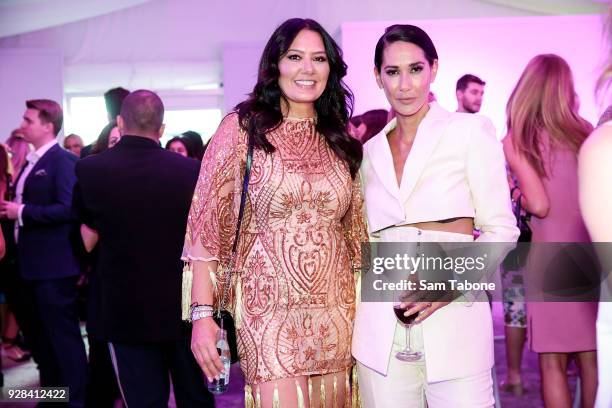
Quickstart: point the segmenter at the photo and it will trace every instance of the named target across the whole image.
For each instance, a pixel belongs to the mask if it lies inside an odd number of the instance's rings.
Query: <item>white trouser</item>
[[[426,357],[426,365],[427,383],[433,383],[468,378],[490,370],[494,363],[492,315],[489,305],[486,301],[467,302],[455,301],[437,310],[420,324]],[[394,341],[395,329],[398,322],[392,308],[392,303],[362,301],[357,304],[352,346],[352,354],[358,362],[384,375],[387,373]],[[422,230],[411,227],[399,227],[381,231],[380,242],[469,242],[473,240],[471,235]]]
[[[397,324],[393,341],[393,345],[386,376],[357,362],[359,387],[364,408],[389,408],[393,407],[412,408],[488,408],[494,405],[491,370],[488,369],[477,374],[457,379],[428,383],[424,358],[415,362],[405,362],[398,360],[394,355],[405,348],[406,338],[406,331],[403,325]],[[424,352],[422,332],[422,326],[417,324],[412,327],[410,337],[410,345],[412,350]]]

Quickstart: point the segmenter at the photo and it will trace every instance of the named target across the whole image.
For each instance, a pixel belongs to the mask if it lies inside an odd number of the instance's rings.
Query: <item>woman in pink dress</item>
[[[556,55],[548,54],[535,56],[526,67],[507,104],[508,135],[504,140],[504,149],[508,163],[519,182],[520,189],[514,189],[513,201],[522,193],[522,204],[531,214],[532,242],[589,242],[589,237],[580,213],[578,198],[577,154],[581,145],[592,129],[591,125],[578,115],[577,100],[570,68],[565,60]],[[556,407],[571,407],[571,398],[566,372],[569,354],[576,353],[581,377],[583,406],[593,406],[597,384],[595,328],[597,304],[592,302],[529,302],[527,307],[529,344],[531,349],[539,354],[542,383],[542,393],[545,406]],[[541,254],[550,248],[534,247],[531,252],[526,274],[536,281],[543,276],[542,257],[535,254]]]
[[[237,250],[235,295],[235,318],[241,367],[246,379],[245,399],[247,407],[344,407],[350,400],[351,340],[355,308],[355,282],[353,273],[360,264],[360,243],[368,240],[362,210],[363,199],[357,173],[362,157],[361,144],[347,133],[351,94],[341,81],[347,71],[340,50],[326,31],[313,20],[295,18],[284,22],[273,34],[265,48],[260,63],[258,82],[249,98],[237,106],[237,113],[228,114],[212,138],[204,157],[188,220],[184,257],[193,267],[192,301],[205,306],[213,303],[213,283],[209,271],[218,279],[228,265],[235,232],[249,137],[255,142],[250,180]],[[222,369],[215,345],[215,336],[219,328],[210,316],[201,318],[193,314],[192,351],[208,379],[218,376]]]

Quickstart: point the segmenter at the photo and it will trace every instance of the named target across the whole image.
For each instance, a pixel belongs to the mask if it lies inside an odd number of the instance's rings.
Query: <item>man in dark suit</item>
[[[199,171],[199,162],[162,149],[158,141],[163,133],[163,103],[154,92],[141,90],[133,92],[125,99],[117,122],[122,138],[116,146],[99,154],[82,159],[76,166],[77,182],[75,190],[74,206],[84,224],[82,232],[86,248],[91,249],[97,242],[99,251],[93,295],[97,302],[92,323],[96,337],[108,342],[122,396],[128,406],[167,407],[169,395],[168,371],[171,375],[178,407],[213,407],[214,401],[205,384],[202,373],[190,350],[190,329],[181,319],[181,288],[182,264],[180,259],[189,208]]]
[[[79,326],[77,304],[77,281],[80,271],[74,248],[74,226],[71,208],[73,187],[76,180],[74,169],[77,158],[57,145],[56,137],[62,127],[63,115],[61,107],[54,101],[41,99],[27,101],[21,129],[25,140],[36,149],[27,156],[28,163],[15,181],[15,202],[0,202],[0,215],[16,221],[14,230],[17,246],[19,272],[26,282],[33,301],[32,327],[34,328],[32,350],[39,365],[41,386],[69,386],[70,406],[83,406],[87,378],[85,349]]]

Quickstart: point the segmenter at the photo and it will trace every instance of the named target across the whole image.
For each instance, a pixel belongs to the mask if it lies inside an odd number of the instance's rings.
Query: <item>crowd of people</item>
[[[512,204],[531,215],[532,242],[569,242],[610,241],[610,210],[597,199],[609,161],[600,153],[610,146],[606,123],[590,137],[593,127],[580,116],[570,67],[559,55],[535,55],[518,80],[507,105],[507,134],[500,144],[491,121],[478,113],[483,101],[485,81],[469,73],[456,82],[457,112],[442,109],[430,89],[441,63],[447,64],[426,32],[414,25],[391,25],[381,36],[373,52],[374,78],[391,106],[352,117],[353,94],[343,81],[347,71],[340,48],[319,22],[294,17],[278,26],[264,48],[252,93],[224,118],[207,146],[195,131],[175,136],[162,147],[164,104],[153,91],[116,88],[105,93],[109,121],[94,144],[84,146],[81,137],[72,133],[57,144],[64,117],[59,103],[44,99],[28,100],[21,125],[0,149],[0,213],[3,237],[0,247],[3,286],[11,312],[3,334],[3,348],[14,360],[35,359],[42,387],[68,386],[71,406],[112,407],[119,399],[126,406],[167,407],[171,383],[177,407],[212,407],[216,403],[206,384],[222,376],[225,370],[218,353],[215,308],[229,289],[241,368],[246,382],[246,407],[393,407],[490,407],[495,404],[491,371],[494,364],[492,317],[490,303],[465,298],[402,302],[403,316],[418,316],[408,333],[388,302],[361,302],[357,290],[368,243],[403,242],[416,252],[422,243],[516,242],[520,232]],[[571,407],[567,370],[571,356],[580,368],[582,407],[611,407],[610,366],[610,310],[597,316],[597,302],[533,303],[528,298],[509,301],[506,310],[507,333],[508,375],[500,388],[514,393],[523,390],[520,363],[526,337],[539,358],[544,406]],[[86,286],[87,355],[80,329],[79,292]],[[191,279],[189,321],[181,320],[185,270]],[[521,275],[536,276],[541,259],[533,251]],[[411,345],[412,358],[402,354],[406,343]]]

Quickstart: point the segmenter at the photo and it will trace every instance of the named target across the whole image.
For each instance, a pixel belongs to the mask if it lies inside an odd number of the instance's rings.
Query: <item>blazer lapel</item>
[[[400,190],[400,195],[403,203],[407,200],[414,189],[421,175],[446,128],[445,124],[449,114],[441,108],[435,103],[430,103],[430,110],[420,124],[411,150],[404,166]],[[393,179],[395,182],[395,175]]]
[[[29,181],[33,180],[39,170],[44,168],[47,164],[48,161],[52,159],[52,157],[57,149],[62,149],[56,144],[49,149],[36,163],[28,175],[28,176],[24,181],[24,189],[23,193],[25,197],[25,195],[28,187]]]
[[[400,201],[400,190],[397,183],[393,165],[393,160],[389,144],[387,138],[387,128],[393,129],[395,118],[383,130],[368,143],[367,156],[385,189],[394,197]]]

